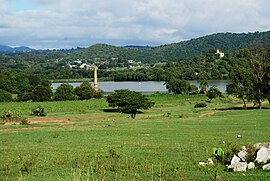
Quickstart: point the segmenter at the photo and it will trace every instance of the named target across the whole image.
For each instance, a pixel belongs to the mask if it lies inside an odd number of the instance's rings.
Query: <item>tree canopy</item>
[[[56,92],[54,94],[54,99],[57,101],[75,100],[76,96],[75,98],[74,90],[73,86],[69,84],[61,84],[56,90]]]
[[[11,93],[4,90],[0,89],[0,102],[8,102],[12,101],[12,94]]]
[[[210,102],[215,98],[216,98],[222,95],[222,94],[216,86],[214,86],[210,87],[210,89],[206,92],[206,96],[209,98]]]
[[[113,93],[107,96],[107,102],[108,102],[110,107],[112,107],[117,108],[119,112],[124,113],[130,114],[134,120],[139,109],[146,109],[150,108],[155,104],[140,92],[131,91],[126,89],[121,89],[123,90],[117,90]]]

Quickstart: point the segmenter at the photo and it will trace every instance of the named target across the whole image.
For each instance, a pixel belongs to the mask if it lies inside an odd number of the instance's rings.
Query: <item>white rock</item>
[[[270,148],[263,147],[257,152],[256,161],[259,163],[266,163],[269,158],[270,160]]]
[[[207,163],[209,165],[214,165],[214,163],[212,159],[210,158],[208,158]]]
[[[242,160],[240,158],[235,155],[234,155],[231,161],[231,165],[234,165],[240,162]]]
[[[200,167],[201,166],[205,166],[207,164],[204,162],[199,162]]]
[[[240,157],[242,161],[245,161],[247,156],[248,156],[248,152],[246,151],[246,147],[244,146],[240,149],[242,150],[238,153],[239,159]]]
[[[270,170],[270,163],[265,165],[261,168],[264,170]]]
[[[213,165],[214,163],[212,159],[210,158],[206,161],[208,162],[199,162],[199,164],[200,166]]]
[[[243,137],[239,134],[235,137],[237,138],[241,138]]]
[[[255,163],[254,162],[250,162],[249,164],[248,162],[247,168],[248,170],[253,169],[255,169]]]
[[[235,172],[246,172],[247,166],[247,162],[239,162],[239,163],[232,165],[234,173]]]

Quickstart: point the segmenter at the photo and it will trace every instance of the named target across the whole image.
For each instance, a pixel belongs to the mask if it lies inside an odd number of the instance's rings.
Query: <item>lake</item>
[[[164,86],[164,81],[159,82],[155,81],[138,82],[134,81],[125,81],[121,82],[107,81],[103,81],[105,82],[100,82],[98,83],[99,89],[103,90],[106,94],[114,92],[114,90],[124,89],[128,89],[134,91],[141,92],[145,94],[150,94],[158,92],[163,93],[167,93],[168,91],[165,85]],[[209,87],[214,86],[214,85],[218,87],[221,92],[226,92],[226,85],[231,81],[227,80],[220,80],[214,81],[210,80],[212,81],[208,81]],[[52,83],[53,90],[57,90],[55,89],[63,83]],[[74,83],[68,83],[74,87],[80,86],[82,82],[78,82]],[[199,87],[199,83],[196,81],[189,81],[190,83]],[[92,83],[91,82],[93,88],[93,81]]]

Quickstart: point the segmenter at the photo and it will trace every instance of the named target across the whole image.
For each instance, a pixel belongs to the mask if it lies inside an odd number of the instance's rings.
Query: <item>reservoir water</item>
[[[164,86],[164,81],[159,82],[155,81],[138,82],[134,81],[114,82],[115,81],[103,81],[105,82],[100,82],[98,83],[99,89],[103,90],[106,94],[114,92],[114,90],[124,89],[128,89],[134,91],[141,92],[145,94],[150,94],[158,92],[163,93],[167,93],[168,91],[165,85]],[[214,81],[210,80],[212,81],[208,81],[209,87],[213,86],[217,86],[221,92],[226,92],[226,85],[231,81],[225,80],[218,80]],[[57,90],[55,89],[63,83],[52,83],[53,90]],[[74,87],[80,86],[81,82],[72,83],[68,83]],[[199,83],[196,81],[189,81],[190,83],[199,87]],[[93,82],[92,84],[91,82],[92,86],[93,88]]]

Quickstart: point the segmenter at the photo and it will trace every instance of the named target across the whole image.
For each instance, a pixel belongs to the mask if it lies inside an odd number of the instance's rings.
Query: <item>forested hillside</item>
[[[110,45],[102,44],[97,44],[73,53],[65,58],[69,60],[76,59],[81,59],[85,60],[89,62],[94,62],[97,60],[111,60],[117,58],[118,62],[123,62],[130,59],[138,61],[142,61],[144,63],[152,63],[170,61],[177,61],[187,59],[191,59],[199,55],[205,55],[209,49],[218,48],[225,52],[237,50],[242,48],[246,48],[253,44],[257,43],[265,46],[270,43],[270,31],[266,32],[244,33],[239,34],[235,33],[221,33],[210,35],[187,41],[154,47],[136,48],[136,46],[130,48],[128,47],[118,47]]]

